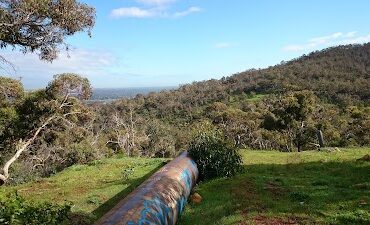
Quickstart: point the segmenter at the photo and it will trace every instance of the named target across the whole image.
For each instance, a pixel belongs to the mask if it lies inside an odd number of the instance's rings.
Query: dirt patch
[[[269,217],[258,215],[252,219],[253,223],[257,225],[298,225],[299,223],[299,219],[297,218],[289,218],[291,217],[285,218],[273,217]]]
[[[282,187],[281,186],[279,183],[270,181],[271,182],[269,182],[265,185],[263,189],[269,192],[275,199],[279,199],[285,192],[284,188]]]
[[[57,189],[55,184],[51,182],[45,181],[37,181],[36,183],[31,185],[27,188],[19,189],[18,192],[22,194],[28,195],[31,193],[40,194],[44,194],[42,193],[53,191],[56,189]]]
[[[362,157],[356,160],[359,161],[364,161],[369,162],[370,160],[370,155],[368,154],[367,154]]]
[[[248,225],[252,224],[259,225],[295,225],[302,224],[306,219],[293,216],[273,217],[269,217],[263,215],[267,208],[263,202],[261,202],[261,197],[252,181],[248,180],[244,180],[237,185],[233,185],[232,192],[234,196],[238,201],[241,205],[241,215],[243,216],[244,220],[237,225]],[[286,191],[282,184],[280,180],[273,180],[266,183],[262,188],[271,195],[271,198],[278,199],[286,193]],[[258,213],[257,215],[254,213]]]
[[[256,189],[254,185],[251,181],[247,180],[244,180],[237,185],[233,185],[231,189],[232,192],[236,199],[247,200],[251,200],[256,198],[257,197],[257,193]]]
[[[258,215],[239,223],[238,225],[251,225],[249,224],[258,225],[297,225],[302,224],[303,221],[305,221],[304,219],[296,217],[289,217],[285,218],[279,217],[269,217],[261,215]]]
[[[239,205],[240,203],[240,208],[243,209],[243,215],[247,215],[249,211],[250,212],[253,211],[261,213],[265,212],[266,208],[265,203],[261,202],[260,197],[256,189],[256,188],[252,182],[248,180],[244,180],[238,184],[233,186],[231,189],[231,191],[234,197],[238,202]]]

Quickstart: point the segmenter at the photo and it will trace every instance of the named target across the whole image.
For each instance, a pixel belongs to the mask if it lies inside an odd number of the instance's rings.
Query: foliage
[[[18,115],[15,107],[22,99],[24,95],[24,91],[22,83],[20,81],[10,78],[0,76],[0,151],[1,155],[5,154],[6,148],[5,150],[7,144],[1,137],[5,136],[9,136],[16,135],[16,131],[9,128],[14,126],[14,125],[18,120]],[[2,161],[1,156],[0,158],[0,164]]]
[[[71,206],[67,204],[63,205],[58,205],[50,203],[34,203],[27,201],[23,198],[17,194],[12,193],[7,197],[0,198],[0,224],[18,225],[57,225],[68,224],[68,219],[70,214]]]
[[[14,100],[18,100],[23,97],[24,93],[24,89],[22,83],[19,81],[11,78],[5,77],[0,76],[0,107],[7,106],[5,105],[10,105]]]
[[[23,88],[11,88],[7,89],[7,96],[12,97],[13,100],[0,107],[0,115],[2,115],[0,122],[0,153],[0,161],[4,167],[0,174],[4,173],[5,177],[0,180],[8,180],[9,176],[7,162],[15,163],[10,161],[16,154],[15,161],[20,157],[19,162],[11,171],[13,175],[13,182],[17,182],[26,179],[26,175],[32,177],[35,175],[47,176],[75,163],[86,163],[110,153],[109,150],[103,145],[101,140],[96,140],[99,132],[99,127],[94,125],[95,115],[80,99],[87,99],[91,94],[91,87],[88,80],[76,74],[61,74],[55,76],[55,79],[51,82],[47,88],[25,93],[23,92]],[[11,87],[21,87],[20,82],[6,78],[1,78],[4,84]],[[15,152],[23,153],[18,155]]]
[[[129,156],[164,157],[174,157],[179,152],[189,147],[190,139],[194,132],[218,129],[224,139],[239,148],[249,148],[263,150],[271,149],[290,152],[310,150],[319,148],[318,133],[322,132],[325,146],[370,146],[369,96],[366,90],[370,90],[368,67],[368,55],[370,44],[342,46],[328,49],[295,59],[289,62],[260,70],[250,70],[217,80],[212,80],[183,85],[179,89],[141,95],[131,99],[123,99],[105,104],[82,101],[91,95],[91,87],[87,80],[75,74],[58,74],[45,89],[25,93],[20,82],[7,78],[0,79],[7,92],[8,100],[0,106],[0,160],[3,164],[17,149],[17,143],[25,140],[52,115],[58,117],[44,129],[33,144],[19,160],[19,164],[13,168],[14,182],[25,180],[28,173],[21,173],[26,170],[37,176],[47,176],[75,163],[86,163],[109,155],[123,153]]]
[[[204,133],[194,138],[194,140],[190,143],[189,150],[189,155],[193,158],[197,165],[199,172],[199,176],[200,180],[205,180],[214,178],[219,177],[230,177],[236,175],[241,169],[241,157],[237,151],[237,149],[214,133],[206,134],[208,133]]]
[[[360,107],[352,106],[354,107],[350,107],[346,110],[348,110],[350,115],[349,122],[349,130],[348,134],[349,138],[354,139],[356,144],[357,143],[362,146],[367,145],[370,143],[370,107]]]
[[[66,73],[62,74],[54,75],[54,79],[53,80],[48,86],[46,90],[47,93],[55,98],[69,96],[69,95],[77,98],[86,100],[90,98],[92,94],[92,90],[88,79],[84,78],[77,74],[69,73]]]
[[[92,28],[95,22],[95,9],[84,3],[80,3],[75,0],[59,0],[55,1],[47,0],[30,0],[8,1],[2,0],[0,4],[0,48],[6,48],[7,46],[18,47],[24,53],[37,51],[41,60],[51,61],[55,59],[61,47],[68,48],[64,41],[67,37],[81,31],[88,31],[89,35]]]
[[[131,99],[122,99],[112,103],[101,106],[104,110],[102,117],[109,121],[118,110],[122,118],[129,118],[130,112],[126,106],[134,107],[134,117],[140,119],[141,123],[135,123],[136,139],[142,138],[135,144],[137,151],[144,155],[153,156],[152,151],[157,152],[158,148],[149,142],[157,139],[149,132],[141,132],[152,130],[153,124],[165,132],[159,133],[159,140],[164,139],[167,145],[159,144],[169,150],[171,156],[187,148],[189,143],[188,138],[196,128],[208,123],[220,130],[227,139],[239,147],[246,147],[256,149],[273,149],[283,151],[301,151],[317,149],[319,145],[318,132],[323,132],[324,145],[341,147],[348,146],[370,146],[370,123],[367,116],[370,103],[369,51],[370,43],[362,45],[351,45],[335,47],[312,53],[284,63],[264,69],[257,70],[253,69],[217,80],[215,79],[183,85],[178,89],[149,94],[145,96],[139,95]],[[107,130],[114,130],[114,126],[109,126]]]
[[[269,139],[274,142],[273,146],[279,149],[284,149],[289,152],[295,146],[299,151],[311,148],[310,144],[315,142],[316,128],[317,122],[312,120],[316,97],[312,92],[306,91],[299,91],[297,92],[291,92],[275,99],[271,100],[271,109],[264,117],[262,123],[262,127],[270,131],[278,131],[280,132],[273,135],[277,135],[277,139],[270,135]],[[282,134],[286,134],[282,137],[278,137]],[[268,135],[267,130],[264,135]]]

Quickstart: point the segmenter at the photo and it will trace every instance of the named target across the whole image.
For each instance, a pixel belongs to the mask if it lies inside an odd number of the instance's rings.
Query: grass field
[[[370,162],[356,160],[370,153],[370,148],[364,149],[343,149],[339,152],[321,152],[283,153],[272,151],[259,151],[241,150],[244,163],[244,172],[230,179],[217,179],[197,185],[196,190],[203,198],[203,202],[197,205],[189,204],[181,218],[179,225],[209,225],[218,224],[227,225],[236,224],[240,225],[247,224],[289,225],[298,224],[370,224]],[[13,187],[0,187],[0,196],[15,191],[27,199],[40,202],[45,201],[50,201],[58,203],[70,202],[74,205],[72,209],[76,214],[77,220],[92,222],[99,218],[164,164],[165,159],[123,158],[112,158],[93,162],[89,165],[79,165],[73,166],[49,178],[41,179],[37,181]]]
[[[370,224],[370,163],[358,159],[370,153],[370,148],[365,149],[343,149],[339,152],[319,152],[285,153],[270,151],[257,151],[241,150],[244,161],[244,173],[230,179],[219,179],[199,184],[195,189],[204,199],[199,205],[189,204],[180,220],[180,225],[209,225],[220,224],[224,225],[239,224],[264,224],[268,225],[287,224],[351,224],[355,225]]]
[[[115,205],[121,199],[127,195],[153,173],[162,166],[166,159],[126,158],[114,158],[112,159],[106,159],[92,162],[90,165],[75,165],[49,178],[41,179],[37,181],[13,187],[0,187],[0,196],[15,191],[28,200],[39,202],[48,201],[62,204],[70,201],[73,205],[72,211],[79,217],[85,217],[78,220],[93,221],[99,218]]]

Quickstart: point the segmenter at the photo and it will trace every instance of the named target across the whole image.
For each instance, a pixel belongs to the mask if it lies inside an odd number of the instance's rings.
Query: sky
[[[265,68],[295,58],[313,51],[337,45],[370,42],[370,1],[364,0],[214,0],[84,0],[84,2],[96,8],[97,14],[96,22],[91,38],[85,33],[80,33],[65,40],[73,47],[69,53],[61,52],[58,59],[50,63],[40,61],[35,54],[24,54],[11,48],[0,50],[0,54],[15,65],[16,71],[6,67],[0,73],[15,78],[21,77],[26,89],[43,88],[52,80],[53,75],[68,72],[77,73],[88,78],[94,87],[103,88],[176,86],[182,84],[215,78],[216,79],[253,68]]]

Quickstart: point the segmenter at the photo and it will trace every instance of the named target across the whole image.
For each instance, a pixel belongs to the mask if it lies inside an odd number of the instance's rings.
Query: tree
[[[54,75],[54,79],[49,85],[46,90],[48,94],[52,97],[56,99],[63,97],[68,97],[73,96],[79,99],[81,99],[86,100],[90,98],[92,94],[92,90],[88,79],[84,78],[77,74],[71,73],[64,73],[62,74]]]
[[[347,109],[347,110],[350,114],[350,120],[348,133],[347,135],[348,139],[353,139],[357,142],[356,143],[362,146],[365,146],[370,144],[370,107],[362,107],[352,106]]]
[[[112,137],[106,144],[112,147],[116,146],[125,151],[128,156],[133,156],[134,151],[137,146],[137,140],[136,136],[137,134],[137,130],[136,125],[137,121],[134,117],[134,109],[130,107],[128,115],[122,116],[116,111],[114,115],[112,113],[111,123],[112,121],[112,133],[111,135]]]
[[[271,131],[278,131],[285,134],[288,138],[285,144],[286,150],[290,151],[291,145],[295,145],[300,152],[305,146],[311,143],[313,127],[313,122],[311,118],[316,104],[316,97],[311,91],[298,91],[285,94],[277,99],[273,99],[271,111],[268,111],[264,117],[262,123],[262,127]]]
[[[31,52],[37,52],[41,60],[51,61],[57,58],[58,53],[63,47],[68,51],[68,46],[64,41],[66,37],[81,31],[87,31],[91,37],[91,30],[95,22],[95,9],[83,3],[80,3],[75,0],[0,0],[0,48],[5,48],[9,46],[14,48],[17,47],[24,53]],[[6,60],[1,56],[2,61]]]
[[[0,155],[4,155],[5,151],[5,147],[6,143],[4,143],[4,138],[7,137],[12,136],[15,131],[13,126],[17,118],[17,114],[15,106],[17,102],[18,102],[22,99],[24,92],[23,87],[20,81],[5,77],[0,77]],[[1,156],[0,158],[0,164],[1,162]]]
[[[162,157],[162,158],[175,156],[175,146],[174,131],[172,131],[170,125],[166,124],[159,120],[152,120],[147,122],[146,130],[145,132],[148,138],[148,144],[146,147],[146,155],[152,157]]]
[[[12,100],[16,100],[22,97],[24,92],[23,86],[20,81],[12,79],[13,78],[1,77],[0,75],[0,106],[8,105],[10,104]]]
[[[4,165],[0,174],[0,185],[8,181],[10,174],[9,170],[11,166],[21,155],[25,151],[36,141],[44,130],[57,121],[60,123],[70,123],[76,119],[74,116],[85,113],[78,107],[78,99],[88,99],[91,95],[91,87],[88,80],[76,74],[61,74],[54,76],[54,79],[46,89],[44,99],[38,99],[38,104],[48,109],[42,113],[45,115],[39,115],[38,125],[29,132],[29,135],[24,138],[20,138],[19,140],[13,140],[14,142],[16,152]]]

